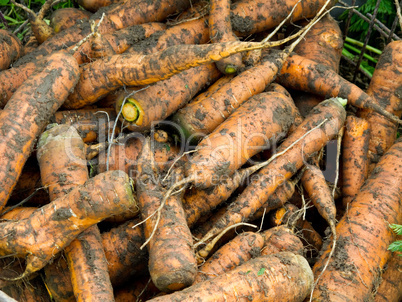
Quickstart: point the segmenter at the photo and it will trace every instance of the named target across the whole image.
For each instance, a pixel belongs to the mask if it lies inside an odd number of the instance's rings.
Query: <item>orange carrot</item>
[[[262,235],[264,238],[264,245],[261,251],[261,255],[267,255],[285,251],[292,252],[299,255],[304,256],[304,247],[301,241],[288,226],[282,225],[275,227],[271,228],[263,232]]]
[[[25,280],[12,283],[3,287],[1,292],[0,290],[0,298],[2,302],[51,302],[52,300],[48,293],[44,284],[40,276],[36,276],[36,277],[30,280]],[[7,297],[3,296],[7,293]],[[14,298],[11,300],[9,299]]]
[[[50,18],[50,25],[53,29],[55,33],[62,31],[82,21],[80,20],[88,20],[92,14],[87,11],[80,9],[72,7],[67,7],[65,8],[60,8],[52,12]]]
[[[23,54],[23,48],[21,43],[19,39],[15,35],[8,31],[0,28],[0,70],[6,69]]]
[[[209,36],[212,43],[216,43],[234,41],[238,40],[237,36],[232,32],[232,28],[230,20],[230,0],[212,0],[210,3],[210,8],[208,20]],[[239,53],[223,59],[215,63],[217,67],[222,73],[227,74],[235,73],[241,68],[242,64],[242,55]]]
[[[220,220],[218,224],[211,229],[204,239],[207,240],[219,233],[227,227],[243,221],[247,221],[264,203],[280,184],[294,175],[301,167],[304,163],[304,159],[311,156],[325,145],[327,141],[337,134],[339,130],[343,125],[346,117],[346,112],[339,100],[334,98],[323,102],[316,106],[312,112],[284,141],[278,149],[279,156],[269,161],[262,164],[263,168],[257,173],[258,177],[254,178],[253,180],[230,206],[225,216]],[[255,169],[254,166],[249,169]],[[303,153],[299,151],[303,149]]]
[[[118,3],[122,0],[78,0],[77,3],[85,9],[91,12],[95,12],[101,8],[104,7],[117,3]]]
[[[382,274],[381,278],[381,282],[376,291],[374,299],[375,302],[396,302],[401,300],[402,296],[402,252],[394,252],[386,266],[385,270]]]
[[[221,74],[213,64],[207,64],[184,71],[165,80],[158,82],[143,90],[135,92],[129,94],[125,93],[120,96],[116,103],[116,112],[121,112],[120,119],[124,126],[126,126],[129,130],[138,132],[147,130],[154,126],[159,122],[165,119],[184,105],[209,83],[218,79]]]
[[[290,302],[301,301],[310,293],[313,282],[313,278],[311,270],[305,258],[301,256],[288,252],[282,252],[274,255],[262,256],[252,259],[228,272],[215,278],[197,284],[178,292],[149,300],[149,302],[185,301],[212,302],[230,302],[239,301],[239,297],[252,301],[286,301]]]
[[[345,131],[342,142],[342,196],[343,194],[342,203],[342,209],[346,210],[351,201],[358,192],[368,176],[368,166],[369,168],[368,152],[370,133],[369,125],[366,120],[352,116],[348,116],[346,120]]]
[[[208,280],[220,275],[246,262],[250,259],[259,256],[264,243],[264,239],[260,234],[252,232],[245,232],[240,234],[223,246],[210,257],[199,269],[197,275],[193,284],[194,284]]]
[[[367,90],[367,94],[374,99],[377,104],[389,112],[400,117],[402,113],[402,90],[401,85],[402,77],[400,71],[402,67],[402,41],[395,41],[387,45],[383,51],[380,57]],[[390,147],[396,139],[398,126],[397,124],[385,118],[373,110],[360,110],[358,114],[367,120],[370,125],[371,132],[369,146],[369,156],[371,163],[369,169],[369,174],[380,158]]]
[[[316,301],[322,300],[329,301],[363,301],[369,298],[373,289],[379,279],[381,271],[392,254],[387,248],[394,239],[395,237],[388,224],[402,224],[402,206],[401,201],[402,189],[402,164],[400,160],[402,153],[402,142],[400,138],[384,155],[372,173],[351,203],[348,210],[336,226],[337,240],[338,247],[332,257],[328,259],[330,247],[326,244],[323,252],[314,266],[313,270],[317,279],[315,288],[312,294],[312,299]]]
[[[3,134],[0,139],[1,143],[0,156],[1,160],[4,164],[0,170],[0,209],[3,208],[10,196],[12,190],[16,184],[23,167],[33,148],[34,142],[45,126],[49,119],[62,104],[68,96],[69,91],[73,88],[77,81],[79,73],[78,65],[75,61],[72,56],[62,53],[54,53],[47,61],[47,65],[40,71],[29,78],[14,94],[5,107],[0,113],[0,127]]]

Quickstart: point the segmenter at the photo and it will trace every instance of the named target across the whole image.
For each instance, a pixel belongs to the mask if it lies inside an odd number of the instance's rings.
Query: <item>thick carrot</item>
[[[402,299],[402,252],[394,252],[387,264],[385,270],[382,274],[381,279],[382,280],[376,291],[374,299],[375,302],[396,302]]]
[[[77,186],[69,193],[42,207],[28,218],[15,222],[4,222],[1,229],[0,256],[13,256],[27,259],[27,263],[24,273],[15,279],[20,279],[40,269],[50,261],[55,254],[69,244],[82,231],[110,216],[122,213],[133,206],[134,201],[128,175],[121,171],[113,171],[100,174],[89,180],[82,186]],[[105,204],[105,200],[112,201]],[[31,229],[32,233],[25,230]]]
[[[197,284],[178,292],[149,300],[151,302],[179,301],[218,302],[222,301],[229,302],[239,301],[240,297],[244,300],[253,301],[286,301],[290,302],[301,301],[310,293],[313,282],[313,278],[311,270],[305,258],[301,256],[288,252],[282,252],[274,255],[262,256],[252,259],[228,272],[215,278]]]
[[[387,45],[383,51],[380,57],[367,90],[367,94],[374,99],[379,106],[383,107],[389,112],[400,117],[402,113],[402,88],[401,84],[402,80],[402,76],[400,71],[402,67],[402,41],[395,41]],[[371,163],[369,169],[370,172],[383,154],[388,150],[395,140],[397,136],[398,125],[385,118],[373,110],[360,110],[358,114],[367,120],[370,125],[371,130],[369,146],[369,156]]]
[[[4,109],[0,113],[0,127],[2,135],[0,139],[1,144],[0,154],[0,158],[3,163],[0,173],[0,210],[4,207],[21,173],[23,167],[33,148],[34,142],[45,126],[49,119],[62,104],[77,81],[79,73],[78,65],[71,55],[60,53],[56,53],[49,57],[47,64],[43,69],[32,76],[16,91]]]
[[[65,107],[76,109],[95,102],[108,93],[124,85],[129,86],[147,85],[170,77],[175,74],[192,67],[210,63],[217,61],[232,54],[248,50],[263,48],[273,46],[271,42],[258,43],[256,42],[227,42],[225,43],[220,43],[197,45],[181,45],[169,47],[165,50],[153,54],[138,56],[140,55],[121,54],[108,57],[103,59],[99,59],[82,67],[80,80],[64,105]]]
[[[16,207],[18,208],[11,209],[8,211],[10,209],[5,208],[4,214],[0,216],[0,219],[3,220],[17,220],[24,219],[30,216],[33,212],[37,210],[37,208],[35,207]]]
[[[148,247],[149,257],[149,271],[153,282],[157,288],[164,292],[169,292],[181,289],[192,284],[196,275],[197,269],[197,264],[193,247],[192,236],[185,219],[185,215],[182,205],[182,194],[179,193],[168,198],[160,213],[160,216],[153,216],[144,222],[144,233],[145,237],[149,243]],[[150,147],[150,142],[148,139],[144,145],[139,159],[138,168],[139,173],[136,179],[136,190],[140,208],[143,219],[147,218],[155,212],[161,205],[166,189],[161,182],[161,174],[154,162],[153,153]],[[184,174],[179,165],[179,169],[175,168],[172,174],[174,178],[180,177],[180,174]]]
[[[67,125],[57,125],[43,133],[39,139],[37,155],[39,164],[41,170],[42,184],[48,187],[51,200],[55,200],[71,191],[75,186],[84,184],[89,178],[86,159],[85,144],[74,127]],[[71,273],[71,277],[73,289],[77,301],[85,301],[90,297],[95,300],[100,301],[113,301],[113,290],[108,273],[105,255],[102,247],[99,228],[95,225],[85,230],[64,249],[64,254],[67,260]]]
[[[210,3],[210,7],[208,20],[209,36],[211,40],[211,43],[216,43],[234,41],[238,40],[237,36],[233,33],[230,18],[230,8],[231,0],[212,0]],[[239,53],[223,59],[215,63],[217,67],[222,73],[227,74],[235,73],[241,68],[242,64],[242,55]]]
[[[281,225],[279,226],[270,228],[262,233],[262,235],[264,238],[264,245],[261,251],[261,255],[266,255],[273,254],[286,251],[301,255],[302,257],[304,254],[304,247],[301,241],[288,226]]]
[[[328,244],[323,248],[323,252],[313,268],[316,278],[319,276],[316,286],[312,294],[313,301],[363,301],[369,298],[373,289],[379,281],[381,271],[391,256],[391,252],[387,249],[390,243],[394,240],[395,236],[388,224],[402,224],[402,205],[401,201],[402,191],[402,163],[400,159],[402,155],[402,142],[400,138],[384,155],[365,183],[351,203],[348,210],[336,226],[337,237],[337,247],[333,256],[328,261],[328,255],[330,251]]]
[[[50,18],[50,25],[53,29],[55,33],[62,31],[82,21],[80,20],[88,20],[92,14],[90,12],[80,9],[72,7],[67,7],[65,8],[60,8],[52,12]]]
[[[283,142],[277,151],[282,154],[262,165],[266,165],[255,175],[257,175],[229,207],[225,216],[209,231],[204,240],[206,240],[218,234],[227,227],[243,221],[247,221],[265,202],[278,186],[291,177],[301,168],[304,163],[305,159],[311,156],[322,148],[328,140],[335,136],[343,125],[346,117],[346,112],[339,100],[334,97],[317,105],[311,113]]]
[[[91,58],[99,58],[122,53],[129,49],[133,45],[157,32],[162,31],[166,29],[166,25],[164,23],[154,22],[148,22],[150,23],[139,24],[124,28],[108,34],[102,35],[96,35],[91,43]]]
[[[251,98],[243,104],[226,120],[208,136],[203,139],[197,146],[195,155],[191,158],[186,171],[187,177],[194,177],[193,182],[197,186],[205,188],[210,186],[219,181],[220,176],[228,176],[232,174],[244,164],[251,157],[269,146],[271,140],[286,136],[290,126],[294,121],[297,109],[289,95],[273,91],[261,93]]]
[[[91,12],[95,12],[101,8],[104,7],[117,3],[118,3],[122,0],[78,0],[77,3],[85,9]]]
[[[220,248],[199,268],[197,275],[193,284],[194,284],[208,280],[220,275],[246,262],[250,259],[259,256],[264,243],[264,238],[259,233],[249,232],[245,232],[238,235],[226,244]]]
[[[214,64],[207,64],[186,70],[167,79],[158,82],[143,90],[128,94],[124,93],[116,100],[116,112],[121,112],[119,118],[123,125],[132,131],[140,132],[149,129],[165,119],[180,108],[189,101],[202,89],[210,83],[218,79],[221,75]]]
[[[345,130],[342,142],[342,187],[342,209],[346,210],[350,202],[359,191],[364,182],[368,176],[369,161],[368,157],[368,153],[370,134],[370,130],[368,122],[366,120],[353,116],[348,116],[345,125]]]
[[[286,87],[320,95],[326,98],[333,97],[338,97],[347,99],[349,104],[358,108],[369,109],[373,110],[383,116],[394,122],[400,122],[397,116],[391,112],[387,111],[384,105],[378,103],[371,97],[356,85],[346,80],[329,67],[315,62],[293,53],[288,59],[278,75],[277,81]]]
[[[4,29],[0,29],[0,70],[6,69],[23,54],[23,48],[20,40],[15,35],[8,31]]]

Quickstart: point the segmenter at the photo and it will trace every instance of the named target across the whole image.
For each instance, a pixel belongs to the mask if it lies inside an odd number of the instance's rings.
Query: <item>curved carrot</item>
[[[368,176],[369,161],[368,157],[368,153],[370,134],[370,130],[368,122],[366,120],[352,116],[348,116],[345,125],[345,130],[342,142],[342,162],[341,160],[342,168],[342,209],[346,210],[349,204],[357,193],[358,193],[361,187]]]
[[[237,36],[232,32],[232,28],[230,20],[230,0],[211,0],[210,3],[210,8],[208,20],[209,36],[212,43],[216,43],[234,41],[238,40]],[[227,74],[235,73],[241,68],[242,64],[242,54],[234,54],[215,63],[217,67],[222,73]]]
[[[167,295],[149,300],[149,302],[187,301],[190,302],[196,301],[201,302],[230,302],[239,301],[239,297],[247,297],[246,299],[253,301],[286,301],[291,302],[302,301],[310,293],[313,282],[313,278],[311,270],[307,262],[304,257],[288,252],[282,252],[274,255],[262,256],[254,258],[226,273],[210,280],[196,284],[183,290]]]
[[[60,53],[55,53],[48,59],[45,67],[40,71],[29,78],[14,94],[0,114],[0,129],[3,134],[0,140],[1,144],[0,154],[0,158],[4,165],[0,169],[0,209],[4,207],[16,183],[24,165],[32,150],[34,142],[50,118],[66,99],[69,92],[73,88],[77,81],[79,73],[78,65],[71,55]]]
[[[309,157],[322,148],[328,140],[335,136],[343,125],[346,117],[346,112],[342,105],[338,99],[330,99],[317,105],[311,113],[283,142],[277,151],[281,155],[267,162],[265,166],[257,173],[258,177],[254,178],[253,180],[229,207],[226,214],[209,232],[204,238],[207,240],[219,233],[227,227],[243,221],[247,221],[264,203],[272,194],[280,184],[294,175],[301,167],[304,163],[305,158]],[[256,169],[252,167],[248,169]]]
[[[194,177],[193,181],[195,185],[205,189],[218,182],[221,176],[229,176],[242,166],[247,160],[265,148],[271,139],[275,139],[285,136],[290,126],[293,122],[297,110],[291,98],[286,94],[273,91],[261,93],[251,98],[241,106],[226,120],[208,136],[206,137],[197,145],[195,154],[191,159],[186,169],[186,173],[187,177]]]
[[[165,119],[185,104],[209,83],[214,82],[221,74],[213,64],[206,64],[195,68],[191,68],[171,77],[171,78],[158,82],[143,90],[128,94],[124,93],[120,96],[116,102],[116,112],[121,112],[120,119],[124,126],[126,126],[129,130],[139,132],[149,129],[157,123]]]
[[[373,98],[368,95],[357,86],[344,79],[329,67],[315,62],[293,53],[288,59],[278,75],[277,81],[286,87],[320,95],[326,98],[333,97],[338,97],[347,99],[349,104],[359,108],[371,109],[384,116],[394,122],[400,122],[397,116],[390,112],[381,104],[376,103]]]
[[[327,266],[330,249],[327,245],[313,268],[315,276],[320,276],[312,294],[312,299],[330,301],[362,301],[369,297],[380,276],[381,271],[392,254],[387,248],[395,238],[388,224],[402,224],[402,206],[401,201],[402,189],[402,163],[400,159],[402,155],[402,142],[400,138],[384,155],[357,195],[351,203],[347,212],[338,223],[336,227],[338,245],[342,245],[342,249],[336,249]],[[327,269],[323,270],[325,264]]]
[[[281,225],[276,227],[273,227],[263,232],[262,235],[264,238],[264,245],[261,251],[261,255],[267,255],[285,251],[292,252],[299,255],[304,256],[304,247],[301,241],[288,226]]]
[[[264,243],[264,239],[260,234],[252,232],[245,232],[238,235],[230,241],[218,249],[199,269],[197,275],[193,284],[194,284],[208,280],[220,275],[246,262],[250,259],[259,255]]]
[[[4,29],[0,29],[0,70],[6,69],[23,54],[23,48],[21,43],[19,39],[13,34]]]
[[[373,98],[378,105],[385,108],[389,112],[399,117],[402,115],[402,85],[401,87],[402,77],[400,71],[402,67],[402,41],[396,41],[388,44],[384,49],[377,64],[368,88],[366,92],[369,96]],[[371,163],[369,169],[370,173],[383,154],[389,149],[396,139],[398,126],[396,123],[385,118],[374,110],[360,110],[358,113],[359,116],[366,119],[370,125],[371,130],[369,146],[369,156]]]

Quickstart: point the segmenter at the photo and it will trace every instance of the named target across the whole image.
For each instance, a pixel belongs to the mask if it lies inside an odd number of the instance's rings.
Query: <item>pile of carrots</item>
[[[338,23],[328,14],[336,0],[269,1],[255,0],[166,1],[116,0],[78,0],[80,8],[59,9],[54,12],[49,26],[43,19],[54,1],[47,0],[40,13],[28,12],[33,34],[25,44],[8,31],[0,31],[0,297],[2,301],[312,301],[402,301],[402,257],[388,250],[388,245],[397,239],[389,225],[402,223],[402,139],[397,139],[402,111],[402,40],[396,40],[386,45],[366,91],[339,75],[343,38]]]

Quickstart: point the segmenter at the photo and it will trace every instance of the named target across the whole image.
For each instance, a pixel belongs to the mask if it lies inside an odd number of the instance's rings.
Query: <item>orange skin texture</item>
[[[359,191],[364,182],[368,176],[369,163],[368,153],[369,149],[370,131],[369,123],[364,119],[353,116],[348,116],[345,125],[345,130],[342,141],[342,186],[341,188],[343,197],[342,202],[342,208],[345,210],[350,202]]]
[[[304,256],[304,247],[301,241],[294,233],[290,228],[284,225],[275,227],[271,228],[263,232],[262,235],[264,238],[264,245],[261,251],[261,255],[265,255],[274,254],[280,252],[287,251]]]
[[[15,35],[8,31],[4,29],[0,29],[0,71],[6,69],[23,54],[24,49],[19,39]]]
[[[88,20],[92,14],[89,12],[84,10],[71,7],[66,8],[61,8],[56,10],[51,14],[50,19],[50,25],[53,29],[55,33],[62,31],[80,22],[84,19]]]
[[[380,57],[367,90],[367,94],[388,111],[400,117],[402,113],[402,41],[396,41],[388,44]],[[397,133],[398,125],[390,121],[379,114],[370,110],[362,110],[358,112],[359,116],[367,120],[370,125],[371,130],[369,146],[369,156],[371,163],[369,169],[369,174],[380,158],[392,145],[396,139]]]
[[[394,252],[391,257],[391,258],[387,264],[387,267],[385,271],[381,276],[382,280],[376,292],[374,299],[375,302],[379,302],[398,301],[402,298],[402,252]],[[398,240],[401,240],[400,235]]]
[[[76,2],[78,3],[78,4],[87,10],[91,12],[96,12],[99,8],[108,6],[112,4],[120,2],[122,0],[80,0]]]
[[[0,159],[3,164],[0,170],[0,210],[4,207],[12,191],[15,186],[22,171],[23,166],[31,153],[35,141],[51,117],[66,99],[70,91],[77,82],[79,73],[78,65],[72,56],[62,53],[56,53],[48,58],[46,66],[39,72],[24,82],[24,83],[14,94],[0,114],[0,130],[2,134],[0,141]]]
[[[227,272],[236,267],[246,262],[250,259],[259,255],[264,243],[264,239],[260,234],[252,232],[245,232],[238,235],[226,244],[221,247],[199,268],[194,284],[213,278]]]
[[[282,143],[276,152],[280,152],[295,143],[284,155],[278,157],[272,161],[266,166],[257,172],[258,177],[252,180],[242,193],[231,203],[225,216],[221,219],[217,225],[210,230],[206,237],[213,236],[219,233],[227,227],[247,220],[261,207],[277,188],[281,184],[286,180],[290,179],[304,164],[305,159],[317,152],[331,139],[337,134],[344,123],[346,116],[345,110],[340,103],[335,100],[330,99],[319,104],[311,113]],[[329,120],[321,126],[312,131],[297,143],[295,141],[312,129],[326,118]],[[303,154],[300,150],[304,150]]]
[[[231,175],[245,163],[250,158],[257,153],[264,149],[271,139],[286,135],[290,126],[294,121],[294,117],[297,110],[292,100],[288,94],[274,91],[261,93],[251,98],[246,102],[227,119],[197,145],[195,154],[192,158],[186,170],[187,177],[194,177],[193,183],[198,186],[206,188],[212,186],[220,176]]]
[[[402,152],[402,140],[399,139],[384,155],[349,206],[348,210],[336,226],[337,240],[337,248],[332,256],[326,269],[321,276],[313,293],[313,301],[364,301],[370,298],[372,291],[378,284],[381,272],[392,254],[387,248],[395,239],[395,235],[388,224],[402,224],[402,164],[401,160]],[[315,276],[321,273],[323,267],[327,262],[327,257],[331,248],[328,244],[324,246],[323,253],[313,267]]]
[[[232,302],[239,301],[241,296],[244,300],[259,302],[260,301],[286,301],[290,302],[303,301],[310,291],[313,283],[313,278],[310,267],[304,257],[287,252],[282,252],[274,255],[262,256],[252,259],[228,272],[209,280],[196,284],[178,292],[148,300],[150,302],[173,302],[184,301],[193,302],[197,301],[208,302]]]

